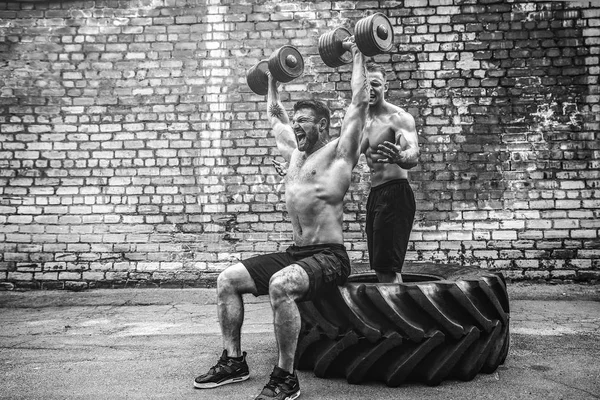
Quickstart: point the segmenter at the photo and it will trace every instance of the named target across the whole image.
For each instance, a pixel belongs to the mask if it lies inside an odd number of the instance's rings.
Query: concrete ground
[[[252,376],[248,381],[211,390],[193,389],[193,379],[214,364],[221,351],[220,331],[216,315],[214,289],[117,289],[80,292],[52,291],[0,292],[0,399],[253,399],[266,383],[276,359],[270,304],[266,298],[247,297],[246,318],[243,330],[243,347],[247,354]],[[435,387],[409,383],[394,389],[379,383],[352,385],[341,379],[319,379],[309,371],[299,371],[303,399],[543,399],[600,399],[600,286],[511,284],[508,289],[511,300],[511,348],[505,364],[492,374],[479,374],[472,382],[446,381]]]

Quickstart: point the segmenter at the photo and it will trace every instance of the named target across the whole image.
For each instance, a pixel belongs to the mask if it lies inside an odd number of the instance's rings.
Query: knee
[[[217,280],[217,293],[221,293],[230,289],[231,287],[231,280],[228,275],[225,271],[223,271],[218,275]]]
[[[217,290],[219,293],[226,292],[230,292],[235,290],[236,284],[237,278],[236,280],[236,275],[233,268],[229,267],[220,273],[217,278]]]
[[[290,297],[291,291],[290,285],[288,280],[283,276],[279,274],[276,274],[271,277],[269,284],[269,295],[271,299],[276,301],[286,299]]]

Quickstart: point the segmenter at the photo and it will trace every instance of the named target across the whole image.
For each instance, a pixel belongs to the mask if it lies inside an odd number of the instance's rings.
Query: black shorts
[[[309,277],[309,290],[302,300],[312,300],[321,290],[344,284],[350,272],[350,262],[344,244],[321,244],[309,246],[290,246],[285,252],[260,255],[241,261],[254,281],[257,289],[256,296],[269,294],[269,283],[272,276],[277,272],[293,264],[297,264],[305,270]]]
[[[400,272],[404,262],[415,215],[416,205],[413,191],[407,179],[396,179],[372,188],[367,201],[367,213],[366,230],[370,265],[371,269],[378,271],[387,271]]]

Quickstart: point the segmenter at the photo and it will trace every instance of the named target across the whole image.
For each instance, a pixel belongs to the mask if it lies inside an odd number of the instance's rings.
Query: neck
[[[368,112],[369,116],[380,114],[380,113],[384,108],[385,110],[386,102],[383,98],[382,100],[374,104],[369,106]]]
[[[317,151],[328,143],[329,139],[327,136],[327,138],[323,137],[323,138],[320,137],[310,149],[305,151],[306,154],[309,155]]]

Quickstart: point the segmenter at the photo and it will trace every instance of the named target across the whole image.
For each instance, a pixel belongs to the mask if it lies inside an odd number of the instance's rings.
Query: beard
[[[305,152],[310,150],[316,142],[318,137],[318,130],[314,129],[308,132],[301,129],[294,132],[296,140],[298,150]]]

